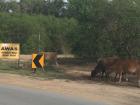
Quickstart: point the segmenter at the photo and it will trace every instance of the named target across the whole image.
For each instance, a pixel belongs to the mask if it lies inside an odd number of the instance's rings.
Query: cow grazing
[[[140,60],[132,59],[128,59],[112,58],[107,58],[105,59],[106,58],[99,60],[97,64],[97,65],[94,70],[92,70],[91,74],[91,78],[97,77],[95,76],[99,73],[102,73],[102,77],[104,72],[106,75],[106,77],[109,77],[109,74],[114,73],[116,73],[116,75],[114,79],[116,79],[119,74],[119,83],[121,83],[123,75],[125,74],[125,78],[125,80],[127,76],[126,76],[128,73],[135,74],[137,75],[138,85],[139,87],[140,85]]]
[[[106,70],[107,74],[112,73],[110,72],[115,72],[116,74],[115,79],[119,73],[119,83],[121,83],[122,79],[123,73],[126,74],[131,73],[132,74],[136,74],[137,76],[138,82],[138,86],[140,86],[140,60],[132,59],[120,59],[116,61],[113,65],[109,66]]]
[[[117,59],[119,59],[119,57],[115,56],[113,57],[101,58],[97,61],[97,65],[96,66],[91,72],[91,78],[95,78],[98,73],[100,73],[102,78],[103,78],[103,77],[105,74],[107,78],[109,76],[106,75],[106,71],[108,68],[109,67],[114,64]]]

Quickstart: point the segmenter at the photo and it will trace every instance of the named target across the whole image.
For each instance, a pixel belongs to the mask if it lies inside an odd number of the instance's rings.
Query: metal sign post
[[[16,60],[17,62],[17,66],[19,69],[19,65],[20,61],[19,63],[20,59],[20,44],[18,43],[0,43],[0,59],[5,59]]]

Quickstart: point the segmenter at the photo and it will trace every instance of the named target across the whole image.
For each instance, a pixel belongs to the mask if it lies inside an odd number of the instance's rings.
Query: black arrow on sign
[[[39,61],[41,59],[42,55],[37,55],[34,59],[33,61],[36,66],[36,67],[41,68],[42,68],[42,67]]]

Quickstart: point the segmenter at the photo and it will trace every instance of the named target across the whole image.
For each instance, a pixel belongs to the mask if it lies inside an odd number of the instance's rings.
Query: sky
[[[20,0],[4,0],[7,1],[15,1],[20,2]]]

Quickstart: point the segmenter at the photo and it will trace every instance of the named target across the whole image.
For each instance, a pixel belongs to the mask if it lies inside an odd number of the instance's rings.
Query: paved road
[[[6,86],[0,85],[0,105],[106,105],[101,103],[95,102],[95,103],[87,101],[82,100],[84,99],[74,97],[70,97],[62,95],[55,93],[41,91],[37,90],[33,90],[22,88],[17,87],[13,86]]]

